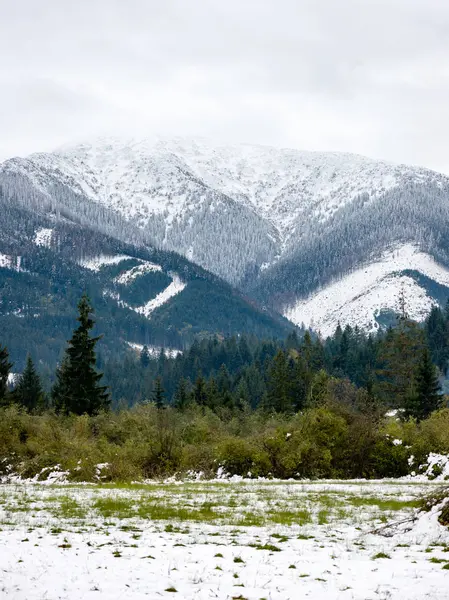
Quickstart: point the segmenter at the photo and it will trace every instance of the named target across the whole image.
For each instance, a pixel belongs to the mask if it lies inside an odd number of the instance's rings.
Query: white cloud
[[[223,139],[315,149],[352,151],[402,162],[417,163],[449,172],[449,161],[446,150],[449,133],[449,4],[443,0],[250,0],[163,0],[79,0],[75,2],[48,0],[19,0],[0,5],[0,158],[50,148],[64,142],[101,133],[131,133],[196,134]]]

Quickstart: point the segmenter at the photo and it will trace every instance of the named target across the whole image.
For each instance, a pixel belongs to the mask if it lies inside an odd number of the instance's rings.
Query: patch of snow
[[[159,357],[162,350],[167,358],[175,358],[179,355],[182,354],[182,350],[171,348],[160,347],[158,346],[147,345],[148,352],[151,358],[155,358]],[[139,353],[144,349],[144,345],[132,342],[126,342],[131,348],[135,350]]]
[[[343,327],[348,324],[359,327],[370,332],[376,331],[377,325],[375,318],[380,313],[379,308],[397,311],[399,294],[404,291],[408,312],[411,318],[421,321],[426,317],[434,304],[434,300],[427,295],[425,290],[419,286],[413,278],[399,273],[405,270],[416,270],[442,285],[449,286],[449,270],[439,264],[430,256],[409,243],[383,253],[381,258],[346,275],[341,279],[332,282],[323,289],[285,309],[283,315],[297,325],[302,323],[319,331],[325,337],[333,334],[338,323]]]
[[[176,273],[168,273],[172,278],[172,283],[154,298],[141,307],[133,308],[136,312],[149,318],[153,311],[167,302],[173,297],[180,293],[185,289],[186,285]]]
[[[7,384],[11,386],[15,385],[18,381],[20,377],[20,373],[9,373],[8,375]]]
[[[430,453],[427,459],[426,464],[421,466],[419,470],[424,471],[423,475],[428,479],[439,481],[444,481],[449,480],[449,455],[443,455],[435,453]]]
[[[0,268],[15,269],[16,267],[16,261],[10,256],[3,254],[0,253]]]
[[[51,247],[51,245],[53,234],[53,229],[49,228],[41,228],[35,232],[34,242],[37,246],[41,246],[49,248]]]
[[[403,444],[403,441],[399,439],[394,439],[392,442],[392,443],[394,446],[398,446]]]
[[[162,266],[146,261],[141,264],[136,266],[125,272],[121,274],[113,280],[115,284],[116,283],[124,285],[128,285],[137,278],[146,274],[150,272],[162,272]]]
[[[113,256],[101,255],[96,257],[80,260],[79,265],[87,269],[97,272],[101,270],[105,266],[118,264],[125,260],[133,259],[134,257],[127,255],[117,255]]]

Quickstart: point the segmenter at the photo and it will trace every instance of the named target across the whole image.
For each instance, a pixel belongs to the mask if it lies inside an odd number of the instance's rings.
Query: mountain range
[[[21,215],[8,231],[4,227],[0,237],[0,272],[6,271],[10,260],[27,264],[30,254],[18,254],[27,230],[26,247],[35,256],[45,253],[96,280],[104,302],[114,302],[114,308],[155,328],[158,315],[182,301],[183,311],[192,298],[192,286],[182,274],[184,269],[211,291],[217,285],[222,297],[238,301],[245,316],[238,317],[232,327],[212,322],[203,324],[198,312],[194,325],[190,316],[183,325],[166,316],[156,337],[161,344],[168,331],[177,331],[170,343],[185,344],[193,332],[258,332],[261,318],[265,334],[280,335],[294,325],[312,326],[327,336],[338,324],[350,323],[371,331],[389,322],[397,306],[398,295],[403,291],[411,317],[423,319],[433,303],[444,303],[449,295],[449,177],[427,169],[390,163],[350,154],[309,152],[248,145],[224,145],[201,139],[175,138],[128,139],[104,138],[22,158],[13,158],[0,165],[0,188],[3,203]],[[129,290],[137,286],[142,294],[129,301]],[[148,332],[131,342],[140,343]],[[102,268],[88,269],[94,263]]]

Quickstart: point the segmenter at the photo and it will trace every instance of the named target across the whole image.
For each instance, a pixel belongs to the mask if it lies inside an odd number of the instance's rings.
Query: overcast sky
[[[162,134],[199,135],[226,141],[239,141],[316,150],[350,151],[401,162],[420,164],[449,173],[449,0],[15,0],[11,2],[0,0],[0,159],[40,150],[50,150],[63,143],[104,134]]]

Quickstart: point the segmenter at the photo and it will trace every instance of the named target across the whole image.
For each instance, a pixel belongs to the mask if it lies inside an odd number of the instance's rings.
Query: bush
[[[285,478],[354,477],[397,477],[409,473],[408,457],[414,453],[418,464],[423,463],[430,452],[449,453],[449,409],[440,410],[421,423],[386,420],[371,412],[360,410],[357,393],[351,388],[341,387],[332,391],[333,397],[324,405],[290,416],[248,410],[229,412],[222,419],[212,411],[194,406],[182,413],[170,408],[158,410],[151,404],[94,416],[59,416],[50,411],[40,415],[30,415],[15,406],[0,409],[0,474],[7,474],[10,468],[26,477],[45,477],[55,465],[70,473],[69,478],[74,481],[126,481],[197,471],[212,477],[221,464],[230,474]],[[99,474],[98,463],[108,464]],[[393,444],[395,438],[402,440],[402,444]]]
[[[217,457],[219,464],[223,466],[228,474],[235,475],[248,476],[249,472],[253,476],[266,476],[270,471],[271,464],[267,453],[255,446],[253,442],[250,442],[244,439],[233,437],[222,441],[217,450]]]

